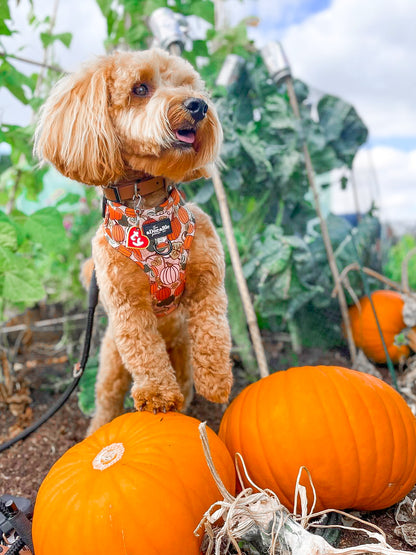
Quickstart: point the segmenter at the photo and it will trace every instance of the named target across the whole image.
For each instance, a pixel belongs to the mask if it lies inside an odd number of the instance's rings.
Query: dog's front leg
[[[137,409],[157,412],[181,408],[183,400],[164,342],[158,330],[156,317],[152,309],[148,278],[135,263],[108,245],[105,239],[98,233],[93,243],[93,255],[101,299],[107,311],[114,341],[124,366],[131,374],[133,383],[131,392]]]
[[[225,267],[223,250],[220,241],[210,220],[199,208],[192,206],[192,210],[196,221],[196,231],[190,252],[187,269],[186,287],[183,301],[189,312],[189,333],[191,344],[195,388],[198,393],[213,402],[222,403],[228,400],[232,383],[232,371],[230,358],[231,338],[227,315],[227,299],[224,284]]]

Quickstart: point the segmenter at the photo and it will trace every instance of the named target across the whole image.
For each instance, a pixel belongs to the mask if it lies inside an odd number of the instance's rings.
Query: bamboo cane
[[[218,170],[216,166],[212,173],[212,178],[216,195],[218,200],[225,235],[237,284],[240,294],[251,338],[261,377],[266,377],[269,373],[267,364],[267,360],[261,338],[256,315],[251,300],[246,280],[244,276],[236,242],[229,210],[225,190]]]
[[[302,142],[302,147],[309,186],[313,194],[315,209],[319,219],[323,239],[329,265],[335,284],[339,283],[340,277],[326,222],[323,216],[321,208],[318,190],[315,182],[313,165],[312,164],[308,147],[305,139],[303,137]],[[353,365],[355,365],[356,359],[356,351],[349,316],[347,303],[343,287],[337,288],[337,295],[346,334],[350,356]],[[301,122],[301,117],[298,103],[295,92],[291,75],[287,75],[285,78],[290,103],[293,111],[296,118]]]

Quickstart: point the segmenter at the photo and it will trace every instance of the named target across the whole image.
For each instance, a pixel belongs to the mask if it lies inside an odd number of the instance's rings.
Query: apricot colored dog
[[[208,216],[195,205],[185,203],[175,184],[208,175],[219,154],[222,133],[216,112],[198,75],[188,62],[158,49],[134,53],[120,52],[100,58],[58,82],[42,109],[35,137],[35,151],[39,158],[50,162],[65,176],[88,185],[101,187],[106,201],[105,217],[92,242],[92,257],[102,302],[108,314],[109,324],[100,350],[100,364],[96,387],[96,411],[90,426],[90,432],[122,413],[124,397],[132,382],[131,392],[137,409],[157,412],[186,408],[192,398],[194,384],[197,392],[215,403],[227,402],[232,382],[230,355],[231,339],[226,315],[227,301],[224,286],[224,258],[220,241]],[[87,263],[83,272],[91,276],[92,264]]]

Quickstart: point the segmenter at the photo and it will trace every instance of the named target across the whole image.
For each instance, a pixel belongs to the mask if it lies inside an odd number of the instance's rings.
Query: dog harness
[[[148,276],[154,312],[158,316],[163,316],[173,311],[178,305],[185,287],[185,272],[190,248],[195,232],[195,220],[193,214],[185,204],[181,195],[176,188],[172,188],[167,200],[159,206],[149,209],[136,209],[127,207],[119,203],[107,200],[103,226],[106,238],[111,246],[140,266]]]

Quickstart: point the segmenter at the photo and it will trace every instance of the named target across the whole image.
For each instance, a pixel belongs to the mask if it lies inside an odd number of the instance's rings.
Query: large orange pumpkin
[[[386,508],[401,500],[412,488],[416,481],[416,420],[407,404],[397,391],[378,378],[351,369],[329,366],[293,368],[273,374],[245,388],[226,410],[218,432],[233,456],[238,451],[243,457],[250,476],[259,487],[273,490],[285,506],[292,510],[297,476],[300,467],[305,466],[310,471],[317,495],[317,509],[345,509],[374,510]],[[304,475],[301,483],[307,487],[310,509],[313,498],[308,478]]]
[[[71,448],[55,463],[40,488],[35,505],[33,523],[33,539],[36,555],[62,555],[108,553],[116,555],[158,555],[199,554],[200,539],[192,534],[206,510],[221,497],[206,463],[198,429],[199,421],[179,413],[158,414],[139,412],[123,415],[96,431],[93,435]],[[215,465],[228,489],[234,491],[234,465],[226,448],[213,431],[208,429],[208,436]]]
[[[406,346],[397,346],[394,344],[395,336],[401,333],[406,327],[402,314],[404,302],[401,296],[398,292],[386,290],[380,290],[372,293],[371,296],[387,348],[388,352],[393,363],[399,362],[400,358],[409,356],[411,350]],[[355,345],[363,350],[367,357],[377,363],[386,363],[386,356],[380,335],[369,298],[364,297],[360,299],[360,308],[354,305],[349,308],[349,312],[353,336]]]

